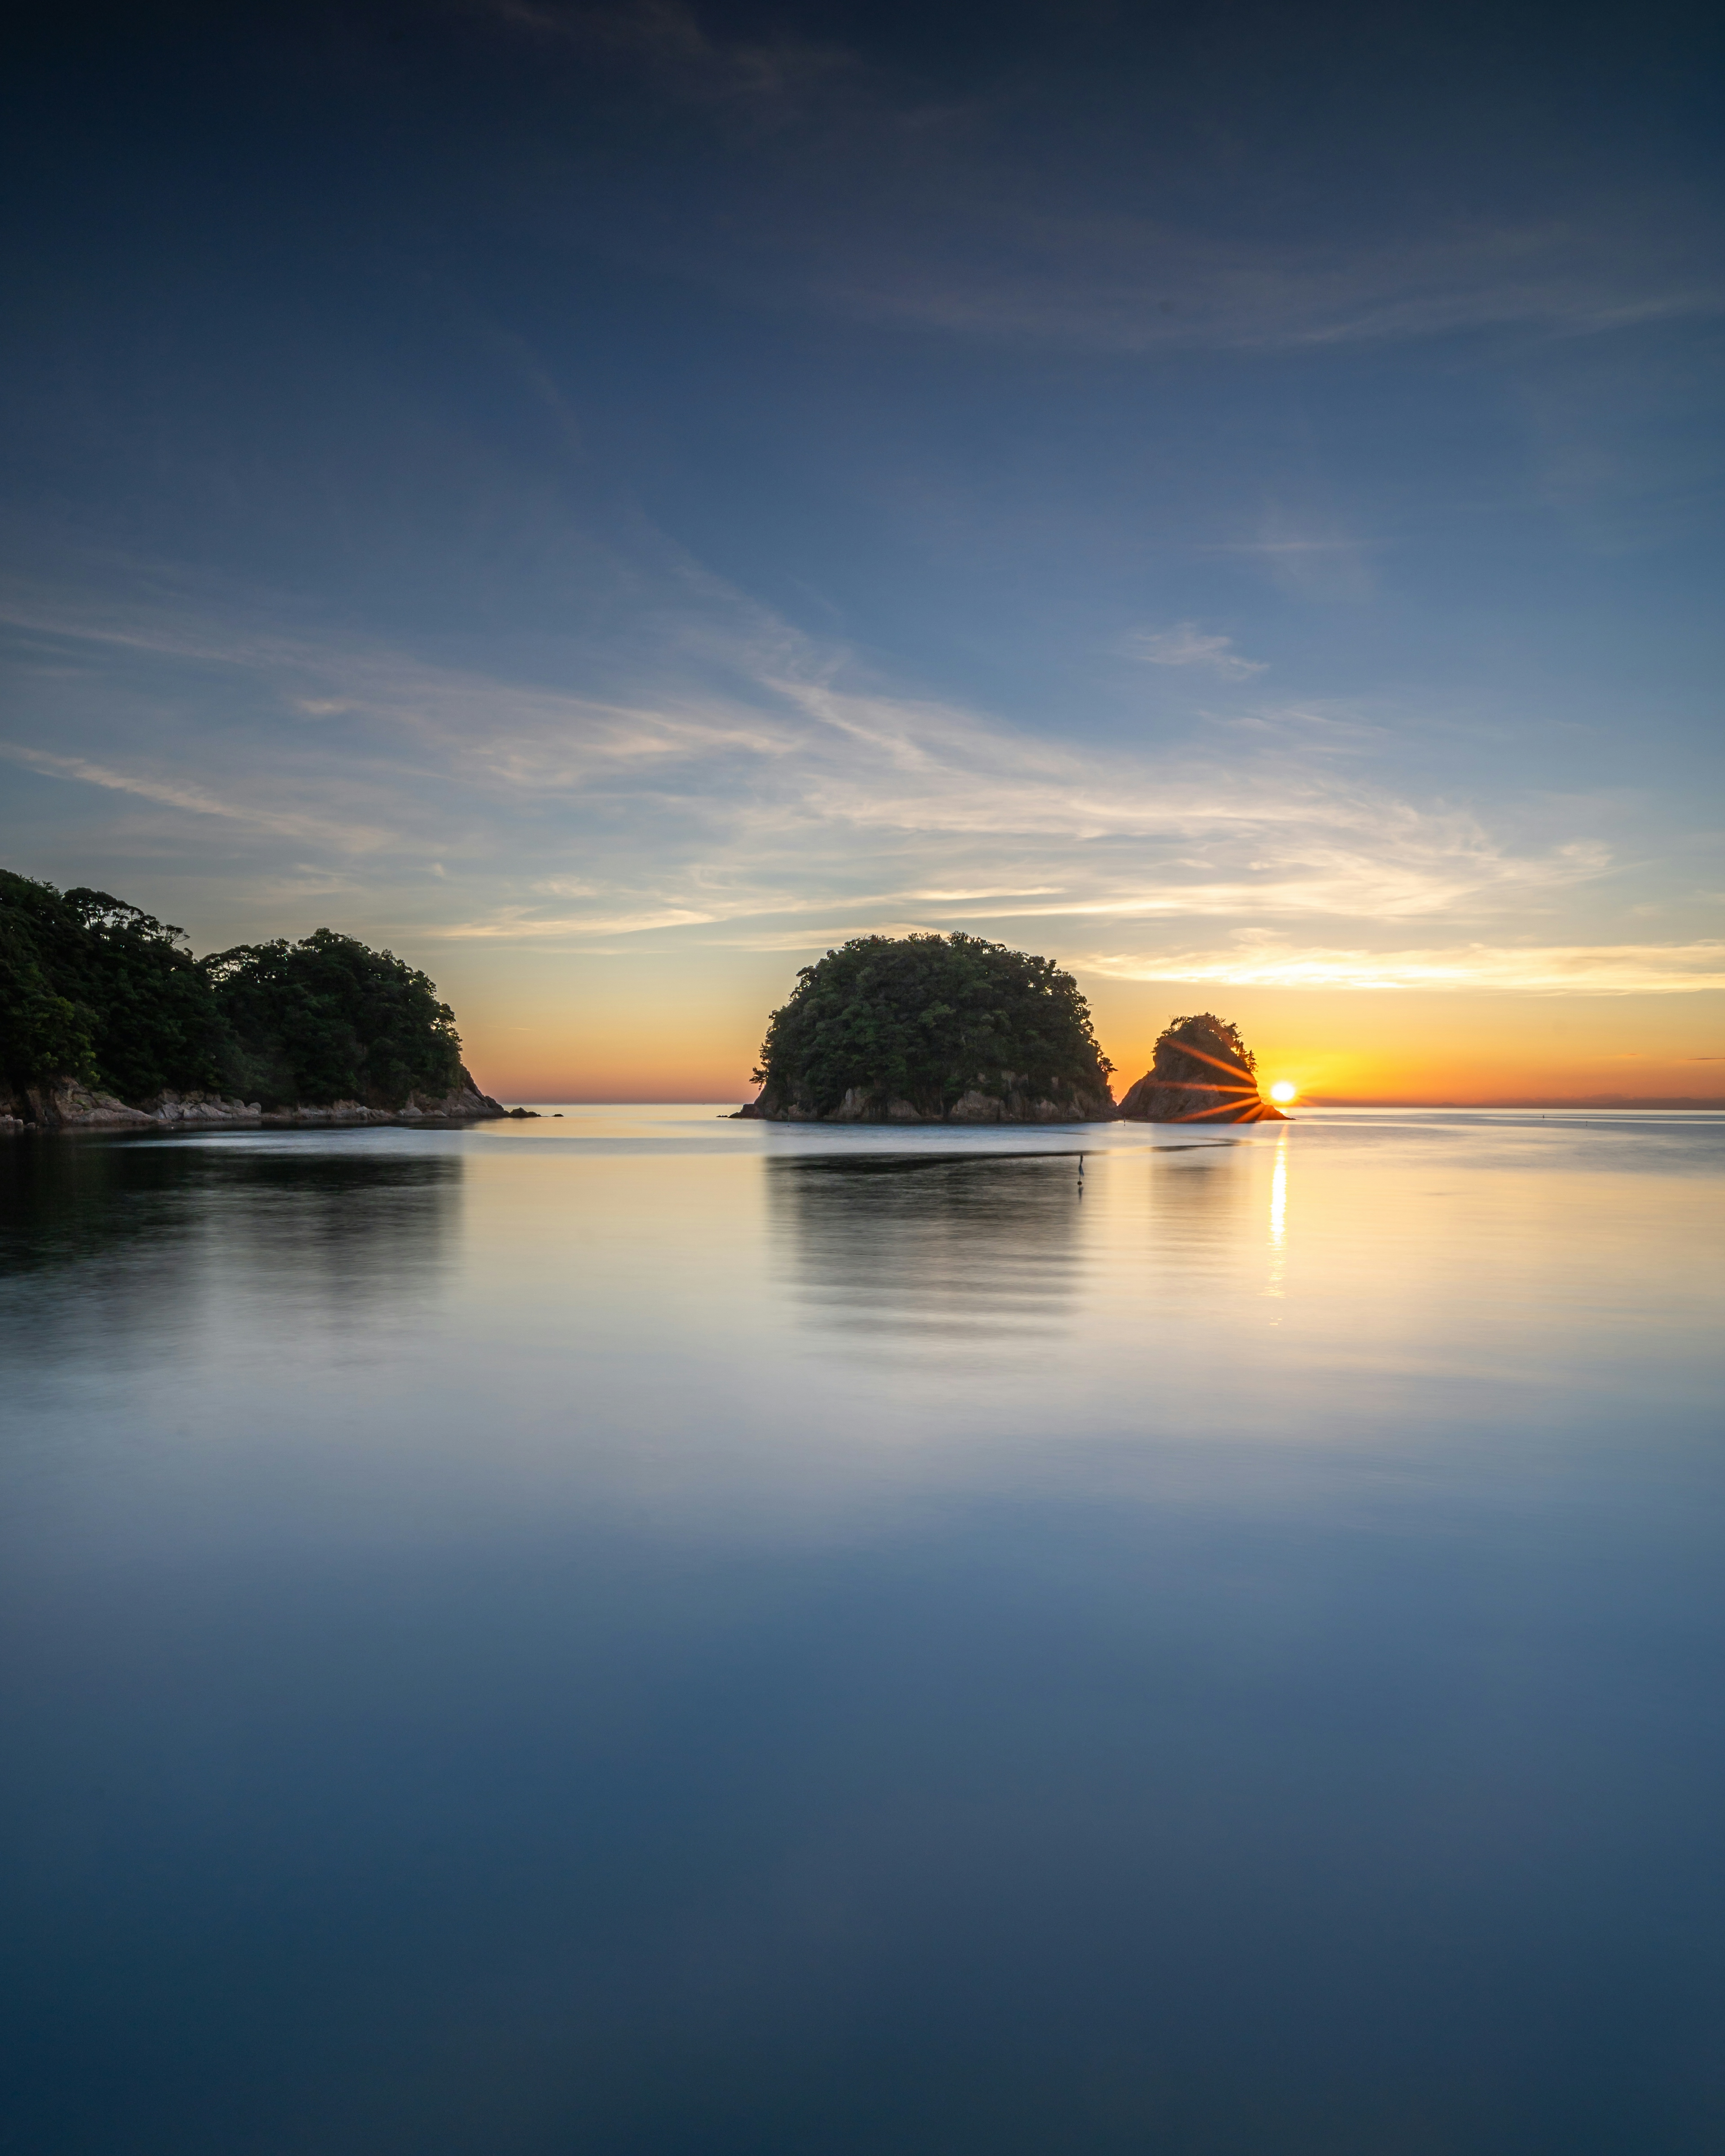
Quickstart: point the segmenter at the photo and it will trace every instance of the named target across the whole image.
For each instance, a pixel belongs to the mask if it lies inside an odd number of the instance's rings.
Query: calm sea
[[[1725,1118],[1337,1111],[1245,1132],[798,1132],[679,1108],[592,1110],[503,1127],[10,1143],[4,1252],[3,2148],[26,2156],[1717,2156],[1725,2140]]]

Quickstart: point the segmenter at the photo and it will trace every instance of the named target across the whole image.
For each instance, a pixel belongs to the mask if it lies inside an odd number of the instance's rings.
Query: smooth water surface
[[[574,1110],[525,1126],[13,1142],[4,1250],[5,2148],[54,2156],[957,2156],[1128,2150],[1249,2156],[1651,2156],[1725,2148],[1724,1118],[1332,1112],[1249,1131],[797,1132],[682,1110]]]

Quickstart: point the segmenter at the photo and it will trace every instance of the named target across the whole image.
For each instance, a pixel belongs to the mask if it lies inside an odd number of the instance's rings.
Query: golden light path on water
[[[1267,1295],[1279,1300],[1284,1293],[1285,1238],[1286,1230],[1288,1132],[1286,1125],[1278,1134],[1271,1178],[1269,1215],[1270,1260]]]

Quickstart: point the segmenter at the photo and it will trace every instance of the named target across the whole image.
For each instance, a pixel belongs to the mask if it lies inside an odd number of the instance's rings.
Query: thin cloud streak
[[[1267,662],[1250,660],[1233,649],[1230,637],[1202,633],[1197,623],[1188,620],[1161,632],[1138,631],[1125,639],[1122,647],[1127,656],[1162,666],[1199,668],[1228,680],[1245,680],[1267,670]]]
[[[17,743],[0,742],[0,755],[44,775],[125,793],[202,817],[224,819],[301,840],[337,841],[353,852],[377,851],[393,844],[393,834],[379,827],[342,825],[323,817],[288,813],[250,804],[223,800],[205,790],[182,781],[164,781],[121,771],[81,757],[60,756]]]
[[[1713,317],[1725,311],[1725,284],[1699,249],[1690,250],[1639,226],[1567,223],[1481,226],[1400,244],[1358,245],[1341,252],[1229,242],[1139,221],[1039,218],[1029,212],[999,221],[987,244],[969,244],[952,230],[938,258],[917,259],[907,245],[877,271],[840,273],[819,290],[831,305],[867,319],[940,328],[957,335],[1132,352],[1207,346],[1255,351],[1414,341],[1489,330],[1534,327],[1581,336],[1662,321]]]
[[[1502,947],[1478,944],[1377,952],[1358,949],[1250,947],[1148,955],[1095,953],[1075,962],[1091,972],[1131,981],[1205,983],[1238,986],[1360,990],[1482,990],[1546,995],[1665,995],[1725,989],[1725,941],[1702,941],[1681,944]]]

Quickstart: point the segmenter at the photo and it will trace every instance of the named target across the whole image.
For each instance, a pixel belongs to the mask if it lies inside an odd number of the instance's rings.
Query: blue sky
[[[28,873],[105,886],[188,925],[200,948],[330,922],[426,964],[503,1063],[536,1030],[578,1091],[639,1024],[640,981],[698,1015],[699,1075],[724,1075],[798,963],[862,929],[962,927],[1062,957],[1098,998],[1141,988],[1143,1013],[1271,993],[1282,1033],[1574,1003],[1589,1040],[1658,1038],[1661,1087],[1716,1091],[1725,962],[1718,777],[1725,259],[1721,228],[1718,20],[1707,11],[693,8],[475,5],[155,10],[43,25],[10,88],[10,322],[4,332],[4,860]]]

